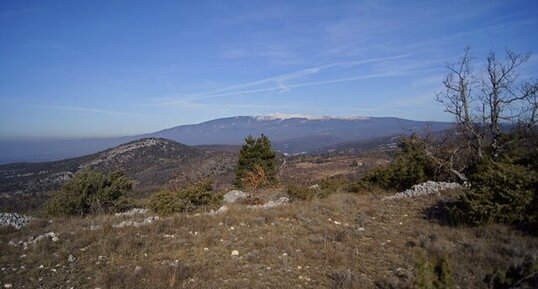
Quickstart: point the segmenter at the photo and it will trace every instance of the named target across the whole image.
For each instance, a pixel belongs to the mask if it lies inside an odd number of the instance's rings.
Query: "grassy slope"
[[[406,275],[414,274],[416,258],[420,254],[432,255],[437,253],[449,255],[457,284],[462,288],[487,288],[482,278],[493,269],[506,267],[525,254],[538,254],[538,239],[523,235],[504,226],[489,226],[481,228],[454,228],[443,226],[424,218],[423,210],[435,204],[439,197],[428,197],[416,200],[381,202],[379,198],[365,195],[335,194],[321,201],[301,202],[270,210],[252,210],[239,205],[218,217],[177,215],[144,227],[115,229],[110,224],[121,222],[123,217],[103,216],[36,222],[18,231],[6,230],[0,232],[0,267],[9,268],[0,273],[0,283],[12,283],[15,288],[272,288],[376,288],[410,282]],[[60,242],[43,241],[25,251],[7,245],[9,240],[23,238],[50,231],[60,233]],[[96,231],[88,230],[91,224],[100,224],[104,228]],[[69,253],[77,258],[76,262],[68,263]],[[230,257],[232,250],[239,250],[239,257]],[[98,261],[99,256],[106,256],[104,260]]]

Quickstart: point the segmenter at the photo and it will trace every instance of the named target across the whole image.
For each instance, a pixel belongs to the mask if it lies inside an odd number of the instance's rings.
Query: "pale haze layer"
[[[91,137],[131,135],[228,116],[243,115],[265,115],[273,113],[344,116],[391,116],[419,120],[449,121],[450,117],[434,99],[440,89],[446,63],[456,61],[466,45],[471,47],[479,67],[490,50],[501,53],[507,47],[517,52],[538,52],[537,19],[538,1],[307,1],[161,1],[155,2],[107,1],[0,1],[0,139],[44,137]],[[538,76],[538,55],[534,55],[522,70],[525,78]]]

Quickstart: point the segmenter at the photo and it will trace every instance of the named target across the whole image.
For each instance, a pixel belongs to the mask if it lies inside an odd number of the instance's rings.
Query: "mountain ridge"
[[[165,138],[189,145],[241,145],[247,135],[259,135],[263,133],[269,136],[275,148],[281,152],[291,154],[318,151],[323,148],[356,141],[360,141],[393,135],[408,134],[425,130],[440,131],[448,128],[453,124],[446,122],[432,122],[411,120],[393,117],[369,117],[355,116],[345,117],[315,116],[295,114],[281,114],[277,113],[264,116],[237,116],[215,119],[197,124],[181,125],[145,134],[112,138],[56,140],[0,141],[0,163],[47,161],[59,160],[93,153],[128,142],[149,137]]]

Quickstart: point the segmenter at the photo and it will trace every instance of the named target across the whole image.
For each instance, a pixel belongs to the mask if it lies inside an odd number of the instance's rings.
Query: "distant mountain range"
[[[151,137],[163,138],[176,141],[188,145],[212,145],[216,144],[237,145],[242,144],[246,136],[265,134],[271,139],[275,148],[283,153],[292,154],[322,151],[339,145],[365,141],[398,135],[406,135],[428,129],[434,132],[444,130],[450,127],[452,123],[442,122],[435,122],[417,121],[391,117],[336,117],[274,114],[265,116],[240,116],[217,119],[197,124],[179,126],[147,134],[114,138],[71,139],[55,140],[8,140],[0,141],[0,163],[50,161],[80,156],[97,152],[120,144],[139,139]]]

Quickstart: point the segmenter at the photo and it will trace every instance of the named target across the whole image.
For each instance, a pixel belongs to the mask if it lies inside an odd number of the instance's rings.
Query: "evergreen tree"
[[[245,142],[240,152],[236,173],[235,185],[240,188],[248,187],[252,186],[257,187],[276,182],[276,177],[278,170],[276,155],[272,148],[271,143],[268,137],[262,134],[260,138],[255,138],[249,135],[245,140]],[[257,177],[262,179],[251,180]]]

